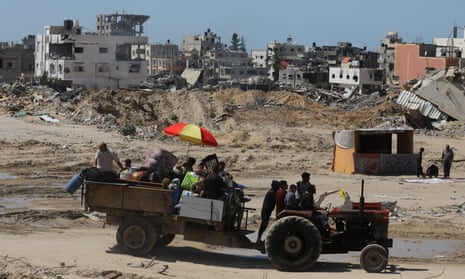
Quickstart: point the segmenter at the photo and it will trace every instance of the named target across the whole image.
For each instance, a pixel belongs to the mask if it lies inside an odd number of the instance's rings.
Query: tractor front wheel
[[[366,271],[372,273],[380,272],[386,268],[388,261],[388,253],[386,248],[378,244],[369,244],[362,249],[360,256],[360,266]]]

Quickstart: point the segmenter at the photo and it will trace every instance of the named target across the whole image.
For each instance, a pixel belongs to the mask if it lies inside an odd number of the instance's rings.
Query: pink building
[[[434,46],[430,45],[412,44],[396,44],[395,49],[395,59],[394,74],[399,77],[399,84],[401,87],[408,81],[412,79],[422,79],[426,74],[428,69],[435,69],[437,70],[444,69],[451,66],[458,66],[459,62],[457,58],[439,57],[435,57],[435,51],[433,50]]]

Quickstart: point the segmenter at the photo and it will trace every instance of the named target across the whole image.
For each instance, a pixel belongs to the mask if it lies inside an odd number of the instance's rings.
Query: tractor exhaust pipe
[[[361,191],[359,206],[359,214],[361,218],[363,216],[364,208],[365,199],[364,194],[364,181],[362,178]]]

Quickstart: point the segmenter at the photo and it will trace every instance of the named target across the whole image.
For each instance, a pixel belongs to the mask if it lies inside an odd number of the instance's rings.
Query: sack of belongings
[[[426,171],[426,177],[427,175],[430,179],[431,178],[434,176],[434,177],[438,177],[439,173],[439,169],[436,165],[432,164],[434,165],[429,166]]]
[[[159,182],[165,177],[171,177],[173,168],[176,164],[178,160],[176,156],[170,152],[166,150],[162,149],[158,147],[154,147],[149,150],[143,163],[141,169],[145,170],[150,177],[150,181]]]

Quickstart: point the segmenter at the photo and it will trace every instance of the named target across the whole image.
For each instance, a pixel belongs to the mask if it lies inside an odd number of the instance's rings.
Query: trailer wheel
[[[171,243],[174,238],[175,238],[175,234],[170,233],[168,234],[160,235],[157,241],[156,242],[155,246],[158,247],[164,247]]]
[[[290,216],[277,220],[272,226],[266,237],[265,244],[265,249],[270,261],[277,269],[285,271],[306,271],[315,264],[321,252],[322,246],[322,242],[320,233],[316,226],[310,221],[304,218],[295,216]]]
[[[118,227],[117,234],[116,238],[119,245],[130,254],[139,256],[148,254],[154,246],[157,239],[158,238],[157,233],[153,225],[144,219],[137,217],[131,217],[124,220],[122,224]]]
[[[360,266],[367,272],[373,273],[380,272],[386,268],[388,261],[388,254],[387,249],[382,246],[378,244],[369,244],[362,249],[360,256]]]

